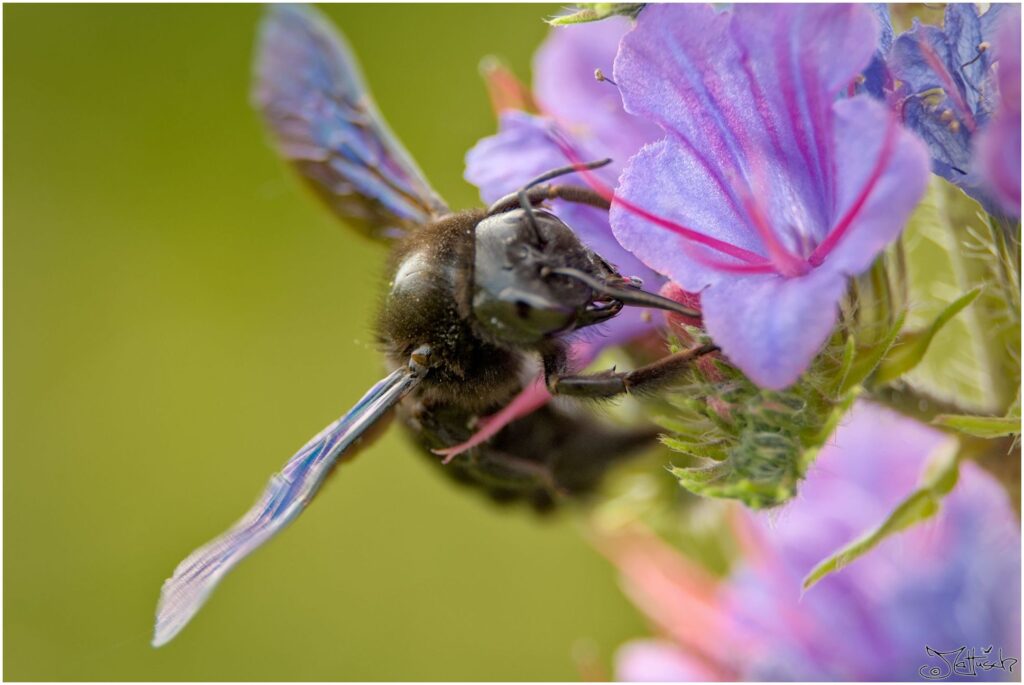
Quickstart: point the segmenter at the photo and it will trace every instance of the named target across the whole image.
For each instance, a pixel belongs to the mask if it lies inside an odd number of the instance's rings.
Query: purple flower
[[[713,586],[667,546],[650,538],[617,543],[612,555],[623,574],[627,591],[670,641],[630,643],[617,654],[619,677],[661,681],[674,678],[781,680],[919,680],[922,666],[942,667],[942,661],[925,653],[926,645],[942,652],[962,646],[1002,648],[1005,656],[1019,658],[1021,549],[1017,517],[1001,486],[971,463],[962,464],[960,480],[936,517],[886,540],[868,555],[826,578],[801,596],[801,579],[817,561],[880,522],[916,484],[927,457],[937,449],[950,448],[948,436],[869,403],[857,405],[816,461],[798,499],[776,514],[758,514],[736,507],[735,516],[746,553],[728,579]],[[981,679],[999,679],[1018,675],[1016,668],[1012,675],[1001,671],[978,672]]]
[[[542,115],[513,110],[500,113],[500,133],[482,140],[467,154],[465,178],[479,188],[483,199],[488,203],[516,190],[540,174],[571,163],[563,147],[568,141],[585,162],[610,157],[614,163],[594,174],[611,187],[627,159],[649,141],[658,137],[657,127],[624,111],[619,93],[612,84],[595,80],[595,68],[609,75],[619,42],[631,24],[626,18],[616,17],[599,22],[556,28],[537,52],[534,63],[534,95]],[[575,231],[582,241],[626,275],[639,277],[648,289],[656,290],[664,280],[619,245],[612,234],[606,211],[558,200],[552,203],[553,211]],[[657,326],[660,320],[635,309],[627,310],[600,328],[601,339],[591,339],[593,345],[603,346],[623,342]],[[557,183],[588,185],[577,173],[560,178]]]
[[[932,170],[980,202],[989,213],[1001,214],[1001,204],[995,200],[982,172],[972,158],[972,140],[985,127],[999,99],[992,67],[995,60],[990,49],[996,27],[1002,24],[1002,15],[1014,13],[1010,6],[996,4],[982,16],[971,3],[952,3],[946,6],[943,28],[920,24],[916,19],[913,28],[897,37],[890,52],[888,67],[894,82],[894,92],[890,94],[890,101],[906,125],[920,135],[927,145],[932,159]],[[1019,9],[1015,19],[1006,18],[1019,24]],[[1016,82],[1019,109],[1019,76]]]
[[[1000,95],[1000,101],[987,128],[979,134],[976,151],[979,172],[986,184],[989,192],[1000,204],[1003,210],[1015,216],[1020,216],[1021,210],[1021,18],[1019,5],[1002,11],[1001,25],[993,39],[994,58],[997,62],[996,74]]]
[[[886,63],[886,57],[891,48],[895,35],[891,20],[888,6],[883,3],[872,3],[870,6],[878,23],[880,31],[877,48],[870,62],[863,72],[862,77],[857,79],[853,89],[854,93],[867,93],[879,99],[884,99],[887,90],[891,90],[892,82]]]
[[[883,105],[864,94],[839,101],[870,62],[880,31],[870,9],[862,6],[738,6],[732,12],[717,12],[708,6],[650,5],[639,16],[636,27],[623,39],[613,72],[627,110],[659,124],[666,136],[633,156],[621,177],[611,215],[615,237],[648,266],[692,292],[700,292],[706,330],[732,361],[759,385],[780,389],[795,382],[832,331],[848,277],[866,270],[883,248],[897,237],[926,186],[928,157],[921,143],[901,127]],[[651,225],[652,214],[672,220]]]

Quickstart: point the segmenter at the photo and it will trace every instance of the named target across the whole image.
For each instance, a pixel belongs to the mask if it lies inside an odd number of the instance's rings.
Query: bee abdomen
[[[446,465],[431,450],[441,449],[462,443],[472,435],[479,417],[453,405],[433,404],[417,399],[403,405],[399,416],[429,459],[438,464],[444,473],[460,483],[480,489],[492,499],[501,503],[526,503],[538,512],[549,511],[562,502],[584,497],[593,491],[610,467],[630,458],[643,448],[653,444],[657,432],[651,428],[632,430],[605,426],[589,414],[568,412],[556,406],[548,405],[507,426],[490,440],[459,455]]]

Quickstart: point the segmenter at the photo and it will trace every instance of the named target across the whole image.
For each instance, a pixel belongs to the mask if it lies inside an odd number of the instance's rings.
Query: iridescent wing
[[[294,165],[337,215],[350,225],[373,237],[393,237],[449,212],[445,204],[432,189],[413,160],[391,132],[371,98],[349,48],[344,40],[314,8],[292,4],[272,7],[263,22],[258,46],[253,97],[273,134],[280,153]]]
[[[283,529],[307,507],[339,458],[396,403],[420,381],[407,367],[394,372],[379,382],[347,413],[320,432],[286,463],[281,472],[273,476],[259,500],[231,529],[195,551],[177,566],[173,574],[163,585],[157,610],[152,646],[158,647],[172,639],[196,614],[220,580],[243,559]]]

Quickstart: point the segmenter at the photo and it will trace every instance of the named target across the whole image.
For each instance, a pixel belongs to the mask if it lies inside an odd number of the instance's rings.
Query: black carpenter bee
[[[696,357],[715,349],[708,346],[672,355],[628,373],[569,374],[565,335],[608,320],[627,305],[659,308],[695,317],[700,314],[646,291],[580,242],[570,227],[541,205],[554,197],[608,209],[608,199],[590,188],[549,183],[580,165],[553,170],[487,208],[452,212],[436,194],[378,114],[344,41],[314,10],[296,4],[271,8],[262,26],[256,69],[255,100],[273,133],[278,148],[346,224],[393,244],[389,286],[376,327],[391,371],[347,413],[309,441],[270,482],[259,501],[229,531],[189,555],[163,585],[152,644],[164,645],[186,625],[224,574],[303,511],[337,462],[352,455],[349,448],[393,409],[426,450],[440,450],[468,442],[480,418],[502,409],[542,370],[550,393],[586,397],[609,397],[669,382]],[[454,478],[480,486],[496,500],[525,500],[539,510],[553,506],[556,496],[583,494],[594,487],[608,467],[653,440],[654,430],[605,427],[586,412],[550,404],[519,418],[443,467]]]

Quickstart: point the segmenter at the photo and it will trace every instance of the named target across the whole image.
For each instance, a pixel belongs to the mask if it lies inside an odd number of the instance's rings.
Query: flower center
[[[682,237],[693,247],[692,256],[705,265],[720,271],[739,274],[773,274],[786,278],[795,278],[805,275],[822,264],[843,238],[860,214],[878,183],[893,153],[899,128],[895,117],[890,116],[880,152],[868,177],[851,205],[827,233],[825,239],[815,246],[807,245],[810,256],[805,258],[789,250],[771,224],[759,198],[744,183],[740,198],[744,209],[768,253],[766,257],[710,236],[649,211],[616,194],[586,167],[570,143],[556,130],[550,130],[551,137],[589,185],[610,203],[615,202],[629,212]],[[759,167],[754,164],[754,176],[761,178]],[[798,231],[803,241],[809,238],[802,232]],[[758,187],[767,188],[762,182]]]
[[[918,44],[922,55],[934,72],[942,82],[942,89],[947,97],[959,112],[968,131],[973,132],[976,127],[975,119],[956,82],[951,74],[933,48],[922,39]],[[975,59],[979,58],[984,51],[979,45],[979,54]]]

